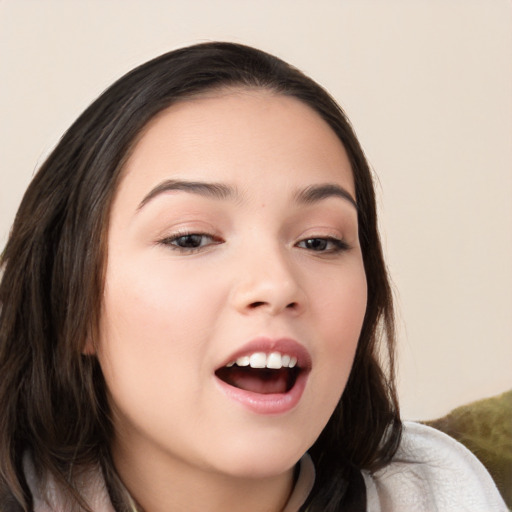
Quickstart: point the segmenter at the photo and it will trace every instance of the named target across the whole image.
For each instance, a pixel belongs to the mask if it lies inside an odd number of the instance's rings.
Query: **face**
[[[128,162],[111,210],[105,290],[97,353],[108,387],[115,425],[114,457],[120,465],[139,458],[161,467],[252,477],[274,476],[289,470],[318,437],[340,399],[350,371],[366,307],[366,281],[359,244],[354,185],[350,164],[342,144],[318,114],[297,100],[265,91],[241,90],[218,93],[175,104],[154,119],[137,144]]]

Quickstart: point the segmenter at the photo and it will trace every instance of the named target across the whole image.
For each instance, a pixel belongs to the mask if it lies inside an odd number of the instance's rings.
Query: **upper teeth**
[[[226,366],[230,367],[236,364],[237,366],[244,367],[249,366],[252,368],[267,368],[271,369],[292,368],[296,366],[297,362],[297,358],[286,354],[282,354],[278,352],[273,352],[269,354],[262,352],[257,352],[247,356],[242,356],[226,365]]]

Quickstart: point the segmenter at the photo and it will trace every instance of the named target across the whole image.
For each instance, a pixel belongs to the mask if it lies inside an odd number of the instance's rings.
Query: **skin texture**
[[[114,462],[127,488],[146,511],[183,510],[280,511],[292,488],[293,466],[319,435],[343,392],[351,367],[366,307],[366,281],[358,238],[356,207],[338,194],[305,204],[297,202],[297,193],[313,185],[336,184],[355,197],[352,173],[344,148],[327,124],[311,109],[295,99],[260,90],[230,90],[174,104],[150,123],[129,159],[112,207],[109,229],[107,270],[100,333],[96,351],[108,386],[116,434],[113,447]],[[269,339],[290,338],[304,346],[311,359],[311,368],[301,400],[292,409],[278,414],[259,414],[229,397],[220,387],[214,372],[245,344],[261,336]],[[213,182],[232,188],[230,197],[212,197],[185,189],[150,194],[165,180]],[[208,235],[194,239],[200,246],[194,249],[178,247],[191,238],[176,238],[194,233]],[[346,245],[340,251],[330,238],[341,239]]]

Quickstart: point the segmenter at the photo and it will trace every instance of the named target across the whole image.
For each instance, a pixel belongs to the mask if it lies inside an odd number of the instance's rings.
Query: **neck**
[[[144,512],[166,512],[170,510],[178,512],[224,512],[228,510],[234,512],[280,512],[284,509],[293,488],[293,468],[280,475],[256,478],[227,475],[212,471],[200,470],[180,461],[173,460],[171,464],[164,460],[156,460],[152,457],[143,456],[139,457],[114,450],[114,463],[124,485]]]

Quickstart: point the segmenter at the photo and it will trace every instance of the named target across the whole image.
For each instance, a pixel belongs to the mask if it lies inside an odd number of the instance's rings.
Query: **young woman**
[[[392,300],[378,235],[372,177],[362,151],[344,113],[321,87],[291,66],[259,50],[228,43],[208,43],[174,51],[138,67],[115,83],[78,118],[36,175],[21,204],[2,259],[0,346],[0,505],[1,511],[288,511],[473,511],[506,510],[493,484],[483,467],[462,446],[426,427],[400,422],[394,382]]]

